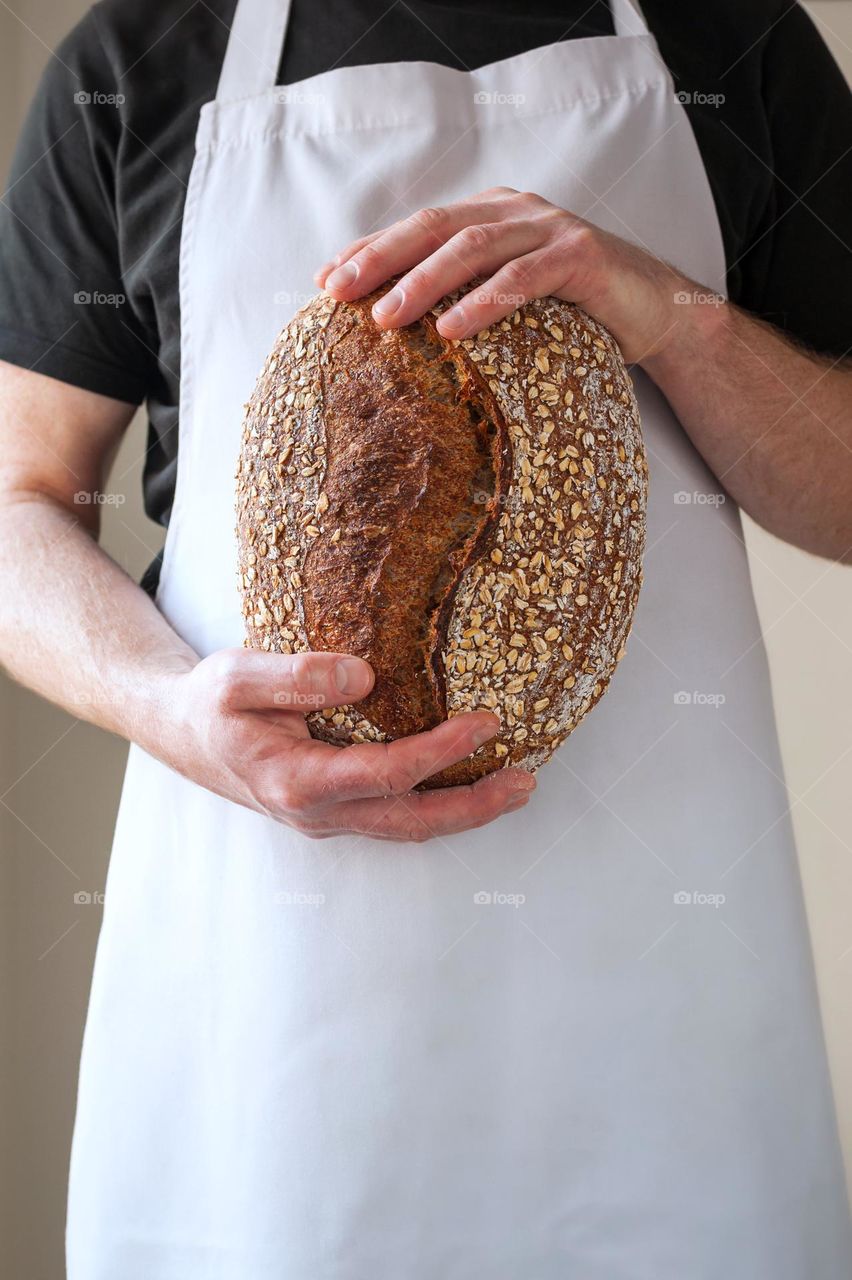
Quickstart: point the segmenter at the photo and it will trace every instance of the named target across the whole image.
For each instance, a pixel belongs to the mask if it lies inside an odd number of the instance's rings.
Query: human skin
[[[149,597],[97,544],[99,504],[75,501],[75,495],[102,492],[107,467],[135,408],[7,364],[0,364],[0,576],[0,659],[13,677],[72,712],[132,741],[199,785],[317,838],[354,831],[389,840],[420,841],[481,825],[526,802],[535,781],[522,769],[502,770],[472,786],[413,792],[416,783],[469,754],[498,730],[498,718],[487,712],[458,715],[431,731],[396,742],[338,748],[310,738],[303,711],[358,700],[373,686],[372,668],[360,658],[320,653],[286,656],[239,649],[221,651],[201,659],[170,627]]]
[[[778,536],[819,555],[848,561],[852,547],[852,364],[806,352],[780,333],[637,246],[600,229],[535,194],[499,186],[448,206],[423,210],[351,244],[316,274],[317,283],[338,299],[353,300],[381,287],[391,277],[402,276],[372,308],[377,323],[387,328],[409,324],[449,293],[462,288],[465,296],[437,322],[445,338],[463,339],[502,319],[529,298],[552,295],[578,304],[614,334],[627,361],[639,364],[664,393],[692,441],[722,485],[752,518]]]
[[[172,630],[149,598],[97,544],[99,505],[75,502],[75,494],[98,492],[135,407],[0,363],[0,659],[14,677],[57,704],[133,741],[197,784],[316,838],[353,832],[399,841],[420,841],[483,825],[527,803],[536,781],[521,769],[503,769],[471,786],[415,793],[416,783],[468,754],[499,729],[496,717],[484,712],[457,716],[432,731],[391,744],[336,747],[311,740],[301,709],[357,701],[372,686],[372,671],[361,659],[329,654],[278,655],[235,649],[201,658]],[[514,310],[526,298],[554,294],[579,304],[614,333],[628,361],[639,363],[662,390],[707,463],[742,507],[772,532],[812,551],[845,560],[852,545],[852,377],[848,366],[802,351],[776,331],[729,304],[678,301],[708,296],[706,289],[642,250],[531,194],[500,187],[444,209],[426,210],[350,245],[316,275],[318,284],[340,299],[359,298],[398,274],[399,306],[373,312],[385,328],[410,323],[449,292],[481,279],[438,324],[447,338],[465,338]],[[349,281],[337,273],[347,265],[355,270]]]

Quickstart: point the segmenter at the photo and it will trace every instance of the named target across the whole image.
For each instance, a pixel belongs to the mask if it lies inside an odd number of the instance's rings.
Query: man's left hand
[[[636,362],[660,354],[685,316],[676,301],[688,282],[667,263],[534,194],[500,186],[447,206],[423,209],[387,228],[355,241],[316,274],[316,282],[339,300],[353,300],[374,291],[393,276],[402,276],[373,306],[374,320],[385,329],[412,324],[446,295],[481,280],[440,317],[437,328],[446,339],[467,338],[504,318],[530,299],[552,295],[581,306],[615,335],[628,362]]]
[[[374,321],[388,330],[414,323],[446,295],[461,290],[460,300],[443,312],[436,326],[446,339],[466,339],[504,318],[530,299],[552,295],[578,305],[612,332],[628,362],[639,364],[663,392],[687,433],[721,483],[752,517],[779,536],[820,555],[852,560],[852,363],[804,351],[781,332],[733,305],[657,257],[535,194],[500,186],[447,206],[426,209],[353,243],[316,274],[316,283],[342,302],[364,297],[398,276],[373,306]]]

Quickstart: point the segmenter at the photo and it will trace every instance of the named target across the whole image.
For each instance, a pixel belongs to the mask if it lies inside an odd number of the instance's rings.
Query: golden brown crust
[[[397,738],[438,724],[445,717],[444,698],[434,673],[424,659],[430,621],[461,575],[453,567],[455,557],[464,562],[466,544],[477,536],[488,515],[473,497],[493,468],[493,442],[471,420],[438,362],[430,358],[424,334],[416,347],[413,332],[384,332],[364,320],[362,309],[338,308],[332,314],[324,336],[327,359],[319,369],[327,457],[322,487],[323,525],[340,537],[318,536],[308,545],[304,562],[305,633],[312,648],[328,651],[355,651],[374,665],[376,685],[359,710],[387,735]]]
[[[320,295],[292,319],[267,360],[246,413],[236,491],[241,583],[248,644],[281,653],[312,649],[359,653],[375,667],[377,684],[368,699],[354,707],[309,714],[310,732],[331,742],[381,741],[421,730],[462,711],[487,708],[501,716],[501,734],[472,757],[430,779],[430,785],[467,782],[509,762],[536,769],[603,694],[626,640],[641,578],[647,475],[636,404],[620,353],[610,334],[581,311],[552,298],[536,301],[472,339],[450,344],[439,336],[434,323],[449,298],[418,324],[399,331],[381,332],[369,316],[374,295],[349,305]]]

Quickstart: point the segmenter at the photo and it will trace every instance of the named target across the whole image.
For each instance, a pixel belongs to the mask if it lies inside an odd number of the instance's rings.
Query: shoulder
[[[99,0],[58,45],[48,63],[32,113],[39,118],[41,131],[55,136],[75,124],[82,124],[91,151],[112,168],[147,166],[153,151],[161,164],[185,177],[199,105],[213,97],[237,0],[155,0],[142,4],[137,0]]]
[[[204,61],[224,50],[236,6],[236,0],[205,0],[201,3],[189,3],[185,0],[155,0],[141,5],[138,0],[99,0],[68,38],[70,49],[79,56],[87,56],[97,44],[117,77],[143,81],[147,77],[150,81],[167,74],[170,66],[177,73],[188,64]]]
[[[813,27],[802,5],[785,0],[714,0],[710,3],[684,5],[681,0],[642,0],[642,7],[651,28],[670,61],[684,60],[691,68],[700,66],[706,75],[727,78],[732,75],[755,74],[769,44],[794,38],[805,27]]]

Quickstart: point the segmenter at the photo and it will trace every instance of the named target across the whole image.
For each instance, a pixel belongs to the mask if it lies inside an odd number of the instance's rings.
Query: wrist
[[[685,371],[695,370],[696,362],[715,364],[721,359],[731,334],[733,310],[723,296],[684,278],[671,294],[671,320],[666,338],[645,358],[639,362],[644,370],[664,390],[672,380],[682,378]]]
[[[119,727],[119,732],[151,754],[172,764],[180,750],[180,743],[186,743],[191,717],[188,711],[188,679],[200,659],[187,645],[143,663],[134,682],[135,690],[128,702],[129,712],[126,722]]]

